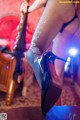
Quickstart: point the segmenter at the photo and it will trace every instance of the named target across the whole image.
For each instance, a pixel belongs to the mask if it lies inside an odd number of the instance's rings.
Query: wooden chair
[[[13,73],[15,68],[16,62],[16,60],[12,55],[0,52],[0,91],[2,91],[7,93],[6,96],[6,104],[9,105],[12,103],[12,99],[13,99],[14,92],[17,86],[16,81],[13,80]]]
[[[18,27],[19,28],[18,31],[17,42],[14,50],[10,52],[10,51],[5,52],[5,50],[1,50],[0,55],[0,91],[3,91],[7,93],[6,98],[6,104],[9,105],[12,103],[14,92],[18,85],[17,84],[17,80],[19,75],[21,75],[23,71],[22,70],[22,58],[24,57],[24,53],[26,50],[26,27],[27,23],[28,11],[27,13],[23,13],[21,17],[20,23]],[[30,0],[26,0],[28,1]]]

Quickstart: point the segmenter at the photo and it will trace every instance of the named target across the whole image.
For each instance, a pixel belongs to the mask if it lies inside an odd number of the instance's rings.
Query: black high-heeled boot
[[[41,65],[43,77],[42,84],[42,91],[41,104],[42,112],[44,115],[51,109],[58,99],[60,97],[62,89],[59,85],[54,83],[52,80],[52,76],[51,75],[49,63],[53,64],[53,67],[54,65],[55,58],[56,59],[60,59],[64,61],[66,60],[60,58],[56,56],[51,52],[48,52],[44,54],[41,61]],[[55,67],[52,68],[56,69],[55,68]]]

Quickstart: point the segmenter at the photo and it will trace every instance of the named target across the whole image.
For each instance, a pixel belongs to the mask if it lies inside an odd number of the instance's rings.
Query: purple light
[[[9,66],[7,64],[6,67],[7,71],[9,68]]]

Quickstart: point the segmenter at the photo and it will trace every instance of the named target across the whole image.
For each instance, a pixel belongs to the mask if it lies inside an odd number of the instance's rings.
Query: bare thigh
[[[70,46],[70,42],[72,35],[66,31],[65,31],[61,34],[60,32],[57,37],[54,41],[53,45],[52,52],[58,56],[66,60],[66,59],[68,55],[68,51]],[[64,62],[60,60],[55,60],[55,68],[57,75],[61,77],[61,79],[63,75],[65,62]]]
[[[64,59],[66,59],[68,57],[69,49],[71,45],[72,41],[72,39],[75,39],[75,34],[77,34],[79,30],[78,24],[79,26],[78,19],[74,20],[76,21],[72,21],[74,22],[72,23],[67,27],[64,29],[63,33],[62,33],[58,35],[59,37],[58,38],[54,40],[53,48],[53,52],[58,56]],[[59,76],[62,76],[64,71],[64,67],[65,63],[63,61],[57,60],[55,62],[55,67],[56,71]]]
[[[76,36],[78,39],[80,35],[79,36],[80,30],[80,28],[79,19],[77,18],[72,22],[66,27],[65,27],[63,32],[62,33],[58,33],[57,38],[56,36],[57,39],[52,40],[54,41],[53,52],[55,52],[55,54],[61,57],[62,57],[66,56],[64,54],[65,52],[67,55],[68,50],[67,52],[68,49],[68,46],[70,46],[71,40],[73,38]]]

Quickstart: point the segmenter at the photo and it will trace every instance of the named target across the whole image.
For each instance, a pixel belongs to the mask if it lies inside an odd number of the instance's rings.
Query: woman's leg
[[[33,69],[35,75],[37,80],[40,87],[41,89],[41,86],[42,76],[40,67],[38,61],[34,62],[35,56],[35,55],[31,49],[30,48],[26,54],[26,56],[27,60]]]
[[[56,18],[55,13],[54,16],[52,12],[54,8],[54,7],[51,3],[51,2],[52,1],[53,4],[53,0],[51,0],[49,3],[49,1],[48,1],[45,9],[39,23],[33,36],[33,37],[30,48],[26,54],[26,57],[28,61],[32,67],[36,77],[40,86],[41,86],[42,77],[41,72],[41,70],[37,60],[35,59],[38,57],[48,48],[52,40],[55,36],[62,26],[62,22],[59,18],[58,20],[58,14]]]
[[[60,57],[66,60],[67,56],[68,58],[68,53],[70,46],[71,42],[70,44],[72,36],[69,32],[65,31],[62,32],[64,33],[59,33],[54,41],[53,45],[52,52],[59,57]],[[60,81],[60,83],[64,84],[63,83],[63,80],[62,82],[63,78],[64,68],[65,62],[57,59],[55,61],[55,69]]]

